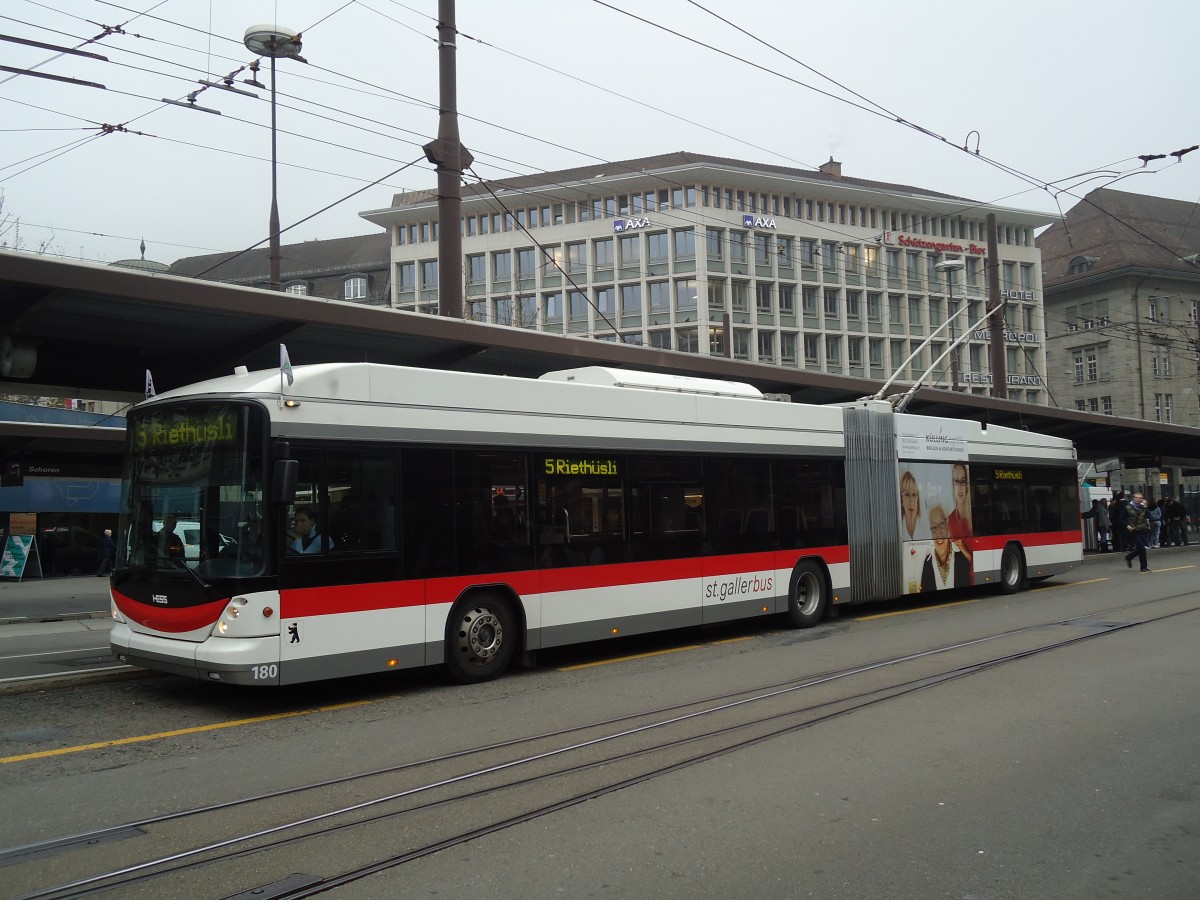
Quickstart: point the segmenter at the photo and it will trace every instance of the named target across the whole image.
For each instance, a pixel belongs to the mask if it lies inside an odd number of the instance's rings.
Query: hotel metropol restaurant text
[[[901,380],[916,378],[968,329],[972,336],[933,370],[929,384],[977,393],[989,393],[985,218],[991,212],[997,218],[1001,289],[1006,303],[1006,364],[1009,399],[1046,403],[1040,255],[1034,244],[1034,230],[1056,220],[1046,214],[993,206],[928,190],[847,177],[833,160],[812,171],[680,152],[465,186],[462,206],[464,317],[477,321],[852,376],[886,379],[952,314],[966,307],[901,373]],[[361,214],[391,234],[392,306],[431,313],[438,310],[438,228],[436,191],[396,194],[391,207]]]

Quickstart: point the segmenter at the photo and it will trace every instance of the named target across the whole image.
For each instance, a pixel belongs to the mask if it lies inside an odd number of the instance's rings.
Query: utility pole
[[[1005,326],[1005,302],[1000,293],[1000,261],[998,255],[998,242],[996,217],[994,213],[988,213],[986,217],[988,261],[987,268],[988,302],[990,338],[990,362],[992,397],[1000,399],[1007,399],[1007,381],[1004,332]]]
[[[438,0],[439,96],[440,113],[437,138],[423,147],[427,159],[436,166],[438,185],[438,279],[439,315],[461,319],[463,315],[461,205],[462,200],[461,183],[463,171],[473,163],[473,158],[460,141],[457,114],[456,63],[456,24],[454,0]]]

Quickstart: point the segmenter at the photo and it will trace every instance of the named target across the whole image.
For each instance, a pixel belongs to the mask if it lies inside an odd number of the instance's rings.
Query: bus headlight
[[[125,624],[126,620],[114,601],[110,597],[110,613],[112,618],[119,623]]]
[[[227,607],[222,618],[218,622],[217,628],[220,634],[224,635],[228,632],[230,622],[237,620],[240,615],[241,609],[246,606],[248,602],[245,597],[235,597]]]

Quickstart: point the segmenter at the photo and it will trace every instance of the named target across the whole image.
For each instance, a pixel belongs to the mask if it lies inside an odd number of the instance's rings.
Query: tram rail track
[[[1116,606],[1085,615],[1035,624],[799,678],[476,747],[438,756],[153,817],[1,851],[0,862],[18,877],[26,899],[72,897],[153,885],[165,887],[203,867],[211,870],[271,853],[271,872],[298,872],[294,862],[306,843],[336,836],[348,829],[390,828],[386,834],[358,842],[363,847],[406,835],[437,835],[348,862],[339,871],[310,876],[308,881],[246,884],[262,897],[304,897],[328,891],[431,854],[714,759],[943,684],[1130,628],[1200,611],[1200,604],[1127,622],[1110,622],[1105,618],[1195,597],[1189,592]],[[92,872],[57,884],[36,886],[33,872],[37,859],[87,847],[97,860],[140,847],[147,835],[158,845],[178,844],[198,833],[220,830],[219,814],[238,808],[254,808],[257,815],[276,817],[271,825],[216,839],[199,841],[173,852],[145,853],[123,865],[92,865]],[[320,812],[302,816],[267,809],[299,796],[314,797],[323,791],[334,795]],[[488,815],[494,799],[536,785],[544,794],[508,814]],[[456,825],[447,828],[432,813],[454,807]],[[403,783],[386,790],[367,787],[371,779],[400,779]],[[355,802],[331,802],[349,789],[366,795]],[[390,830],[405,816],[421,822]],[[1007,641],[1002,652],[989,652],[996,641]],[[137,834],[137,841],[114,841]]]

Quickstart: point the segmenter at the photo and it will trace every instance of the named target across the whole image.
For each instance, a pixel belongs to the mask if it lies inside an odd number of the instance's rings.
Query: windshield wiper
[[[194,570],[186,564],[186,560],[175,558],[169,558],[172,562],[176,563],[201,587],[206,590],[210,589],[213,586],[207,582]]]

